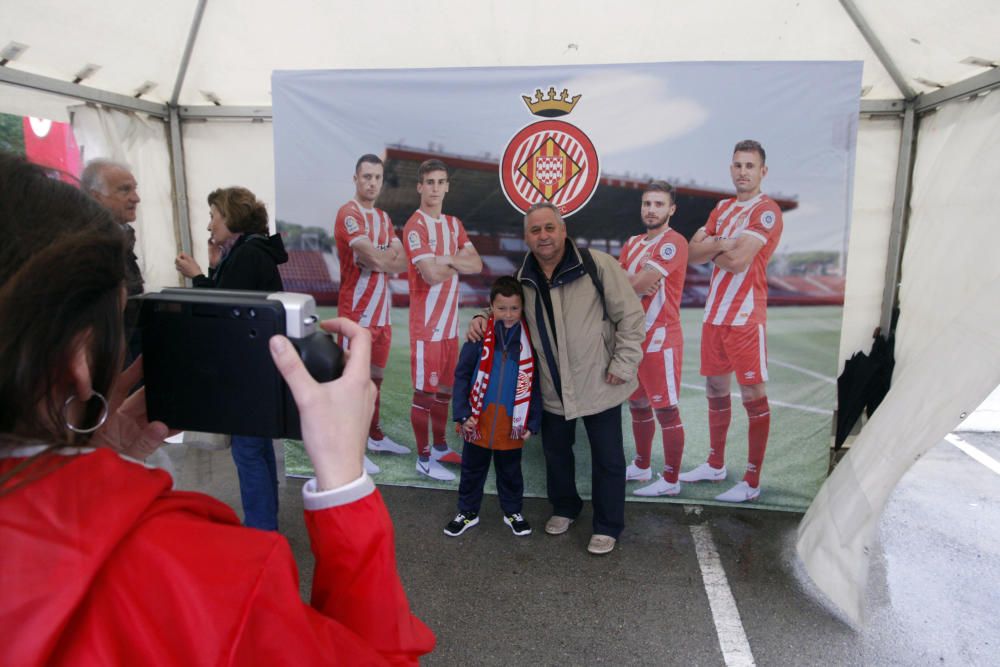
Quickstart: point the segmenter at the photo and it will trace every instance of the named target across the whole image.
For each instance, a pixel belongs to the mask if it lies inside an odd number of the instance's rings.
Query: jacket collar
[[[568,237],[565,241],[565,253],[553,272],[552,280],[547,280],[534,255],[529,251],[526,255],[518,274],[519,281],[531,283],[536,289],[541,285],[546,283],[551,287],[557,287],[571,282],[586,274],[578,249]]]

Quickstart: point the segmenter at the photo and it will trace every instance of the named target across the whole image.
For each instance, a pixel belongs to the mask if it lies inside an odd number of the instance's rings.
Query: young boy
[[[512,276],[497,278],[491,288],[490,298],[492,311],[483,341],[464,344],[456,367],[453,398],[453,418],[458,423],[464,440],[459,491],[458,514],[444,529],[445,534],[453,537],[476,525],[491,457],[494,464],[498,494],[505,522],[517,536],[529,535],[532,529],[522,515],[523,485],[521,458],[523,441],[540,428],[542,407],[538,376],[535,372],[532,348],[526,326],[522,318],[523,294],[520,283]]]

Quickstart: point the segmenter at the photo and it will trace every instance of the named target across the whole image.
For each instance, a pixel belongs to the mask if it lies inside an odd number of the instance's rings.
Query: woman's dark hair
[[[268,215],[265,205],[248,189],[241,187],[218,188],[208,196],[208,202],[210,206],[215,206],[224,217],[228,229],[233,233],[260,234],[268,234]]]
[[[0,152],[0,263],[0,432],[56,444],[81,444],[81,436],[74,437],[64,428],[64,396],[54,396],[54,388],[66,379],[75,344],[85,339],[88,343],[93,389],[107,396],[122,367],[124,341],[122,307],[126,244],[124,232],[103,207],[74,187],[48,177],[42,169],[19,157]],[[101,408],[93,400],[83,423],[93,424]]]
[[[491,287],[490,296],[490,303],[492,303],[497,295],[507,296],[505,297],[517,296],[521,297],[523,304],[523,289],[519,281],[512,276],[501,276],[495,280]]]

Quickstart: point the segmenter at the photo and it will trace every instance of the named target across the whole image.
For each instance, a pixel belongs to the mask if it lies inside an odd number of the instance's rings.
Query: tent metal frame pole
[[[181,118],[177,104],[199,31],[206,6],[208,0],[199,0],[195,11],[169,103],[167,104],[172,176],[174,183],[174,199],[175,225],[180,242],[180,250],[189,255],[193,252],[186,182],[186,169],[184,156]],[[185,277],[184,283],[189,286],[189,280]]]
[[[941,105],[951,101],[986,93],[1000,86],[1000,66],[967,79],[957,82],[935,91],[921,94],[915,99],[916,113],[921,114],[934,110]]]
[[[0,82],[21,87],[103,105],[107,107],[148,114],[160,118],[168,118],[167,105],[107,91],[36,74],[21,71],[7,67],[0,67]]]
[[[207,2],[207,0],[199,0],[191,26],[186,44],[179,67],[175,83],[169,103],[171,107],[176,107],[177,105],[192,53],[195,45]]]
[[[899,278],[906,226],[910,205],[910,195],[914,158],[914,150],[917,136],[916,105],[911,101],[906,103],[898,155],[892,214],[881,310],[880,325],[881,335],[886,338],[893,330],[892,320],[898,297]]]
[[[173,106],[170,110],[168,119],[172,173],[174,182],[174,199],[178,234],[180,238],[181,250],[188,254],[192,254],[192,245],[186,186],[186,175],[184,167],[184,161],[183,146],[181,138],[181,121],[177,108]]]
[[[841,4],[883,66],[888,72],[905,99],[910,100],[916,97],[916,92],[910,85],[860,11],[852,0],[840,0]]]

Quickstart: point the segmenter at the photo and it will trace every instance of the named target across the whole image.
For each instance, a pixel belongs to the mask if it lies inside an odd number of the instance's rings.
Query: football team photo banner
[[[653,287],[644,301],[649,331],[644,350],[668,360],[661,380],[646,382],[653,408],[675,405],[684,436],[680,446],[657,408],[651,443],[643,412],[622,407],[629,499],[726,504],[725,492],[745,482],[743,505],[804,512],[828,472],[861,80],[860,62],[698,62],[584,66],[322,71],[275,71],[272,78],[277,221],[291,258],[281,269],[286,290],[313,293],[324,317],[346,312],[340,285],[349,279],[356,302],[363,291],[342,268],[335,228],[341,208],[370,196],[389,234],[369,235],[374,245],[411,242],[402,229],[421,207],[417,170],[426,160],[440,160],[448,169],[440,212],[457,220],[484,263],[481,273],[461,275],[450,307],[457,307],[459,347],[472,316],[488,304],[490,286],[497,277],[516,273],[525,255],[524,212],[540,201],[557,206],[575,245],[611,254],[633,275],[647,266],[666,276],[684,273],[683,288]],[[406,270],[378,275],[392,337],[382,390],[380,422],[386,437],[410,449],[410,454],[369,453],[379,482],[457,489],[458,465],[446,465],[457,480],[440,481],[418,474],[411,411],[416,370],[411,369],[411,342],[409,281]],[[692,237],[707,234],[724,239],[753,238],[758,253],[745,270],[683,260]],[[669,238],[650,231],[658,222],[643,213],[642,199],[650,181],[665,181],[673,187]],[[526,494],[545,496],[544,461],[538,436],[526,441],[523,460]],[[361,192],[358,160],[370,154],[381,160],[378,188]],[[576,448],[580,492],[589,494],[590,466],[586,435],[580,426]],[[289,443],[285,464],[290,473],[310,473],[297,443]],[[346,234],[375,223],[360,209],[340,220]],[[704,374],[720,374],[731,367],[729,392],[708,386]],[[446,440],[458,452],[462,445],[449,416]],[[434,378],[447,388],[452,378]]]

